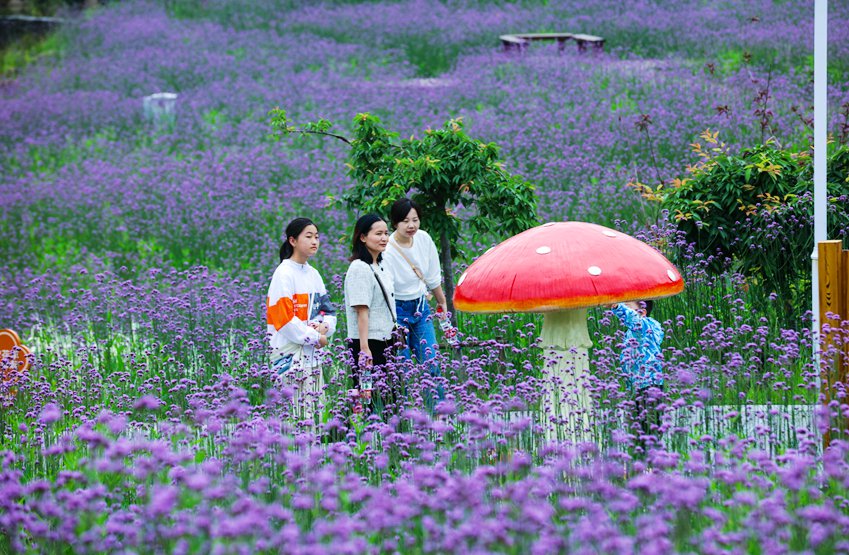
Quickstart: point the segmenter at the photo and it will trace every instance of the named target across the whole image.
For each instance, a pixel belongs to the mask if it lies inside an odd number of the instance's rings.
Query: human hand
[[[319,338],[319,347],[321,348],[327,346],[328,342],[326,335],[322,334],[321,334]]]
[[[311,321],[308,325],[319,332],[321,335],[326,335],[329,330],[329,325],[324,322],[317,322]]]
[[[373,359],[371,351],[369,349],[365,349],[360,351],[358,357],[358,367],[371,367],[373,364]]]
[[[443,320],[447,318],[448,314],[447,303],[437,303],[437,307],[436,316],[438,319]]]

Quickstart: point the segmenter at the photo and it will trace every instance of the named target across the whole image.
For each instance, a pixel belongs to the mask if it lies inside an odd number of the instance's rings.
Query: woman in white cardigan
[[[412,199],[402,198],[394,202],[389,213],[393,230],[384,257],[394,279],[396,312],[398,323],[407,328],[407,347],[402,354],[409,360],[414,355],[418,363],[426,365],[430,376],[440,376],[440,368],[436,360],[438,349],[432,314],[428,300],[428,294],[433,293],[438,308],[436,317],[447,318],[447,301],[441,285],[442,275],[438,253],[434,242],[427,232],[420,228],[422,213],[421,207]],[[438,399],[445,397],[440,385],[437,390]],[[426,395],[428,404],[432,404],[429,391]]]

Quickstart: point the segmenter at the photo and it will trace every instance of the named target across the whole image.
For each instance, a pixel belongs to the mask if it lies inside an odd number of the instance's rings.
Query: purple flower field
[[[805,283],[793,284],[797,295],[787,299],[730,269],[717,274],[663,212],[627,185],[680,179],[698,159],[690,146],[708,129],[734,150],[761,144],[769,137],[782,147],[805,151],[812,140],[813,2],[579,1],[474,2],[423,0],[312,4],[263,0],[117,1],[73,21],[52,38],[61,48],[0,81],[0,328],[14,328],[34,355],[27,375],[6,374],[0,384],[0,553],[849,553],[849,440],[838,426],[849,414],[843,383],[834,385],[823,407]],[[293,384],[278,381],[268,366],[264,298],[286,222],[299,215],[319,224],[323,243],[314,262],[339,306],[354,218],[336,199],[350,187],[343,142],[296,137],[273,141],[267,112],[278,105],[300,122],[327,117],[346,135],[356,113],[369,112],[406,138],[461,116],[470,136],[497,143],[508,168],[536,185],[539,221],[580,220],[620,229],[664,251],[686,278],[683,294],[659,301],[654,315],[663,325],[665,388],[653,397],[659,420],[650,435],[633,422],[634,404],[619,372],[622,327],[610,311],[590,309],[589,406],[545,404],[552,355],[539,343],[540,315],[458,315],[466,346],[441,352],[442,377],[406,362],[394,368],[407,390],[394,409],[365,419],[352,415],[342,331],[331,341],[318,427],[301,418]],[[849,3],[829,3],[829,131],[837,143],[849,133]],[[578,52],[576,45],[535,44],[522,54],[501,52],[499,33],[561,31],[605,37],[605,52]],[[157,92],[178,93],[175,117],[156,123],[143,117],[142,97]],[[466,234],[459,247],[458,272],[503,237]],[[440,384],[447,398],[429,411],[428,392]],[[810,215],[793,213],[785,221],[810,227]],[[830,446],[824,450],[822,432],[833,427]],[[834,343],[849,341],[847,321]],[[772,233],[777,243],[794,232]]]

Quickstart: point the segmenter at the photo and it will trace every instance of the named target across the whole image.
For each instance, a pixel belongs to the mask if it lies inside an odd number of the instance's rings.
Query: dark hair
[[[288,224],[285,231],[286,235],[279,251],[281,262],[286,259],[290,258],[293,254],[294,250],[292,246],[289,242],[289,238],[298,238],[307,226],[313,225],[318,229],[310,219],[301,217],[293,220]]]
[[[398,224],[404,220],[411,210],[416,210],[417,214],[420,219],[423,217],[422,211],[420,205],[414,201],[408,198],[400,198],[393,203],[390,210],[390,219],[392,227],[396,228]]]
[[[646,315],[647,317],[651,315],[652,309],[653,311],[654,301],[652,300],[643,300],[645,301],[640,301],[645,305],[645,309]]]
[[[352,254],[349,261],[360,260],[370,265],[374,261],[371,254],[365,245],[360,239],[362,235],[367,235],[374,224],[380,221],[384,221],[382,217],[374,213],[370,213],[360,217],[356,222],[352,237]],[[382,252],[377,256],[377,262],[382,262]]]

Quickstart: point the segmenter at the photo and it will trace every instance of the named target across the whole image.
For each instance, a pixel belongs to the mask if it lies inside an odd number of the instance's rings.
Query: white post
[[[146,119],[151,120],[157,125],[160,125],[174,121],[176,109],[177,93],[156,93],[143,98],[143,112]]]
[[[827,143],[827,28],[827,0],[815,0],[814,51],[814,244],[812,256],[812,303],[814,355],[814,361],[818,370],[820,365],[819,341],[820,337],[818,265],[818,243],[827,240],[827,182],[826,177]],[[821,385],[818,371],[817,376],[817,389]]]

